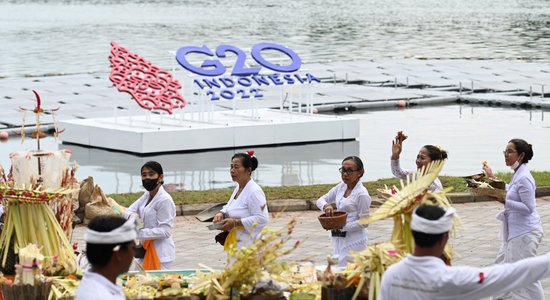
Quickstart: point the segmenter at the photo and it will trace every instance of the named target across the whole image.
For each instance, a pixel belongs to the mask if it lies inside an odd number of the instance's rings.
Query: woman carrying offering
[[[143,228],[139,229],[138,234],[138,238],[143,246],[145,254],[142,260],[139,260],[145,270],[167,270],[175,259],[175,246],[172,237],[172,229],[176,213],[176,208],[172,198],[163,188],[163,168],[158,162],[150,161],[141,166],[141,175],[143,187],[148,190],[125,211],[125,218],[135,213],[143,223]]]
[[[415,171],[401,169],[399,160],[402,149],[402,143],[408,137],[401,132],[400,130],[392,143],[391,169],[393,174],[396,178],[405,179]],[[426,145],[422,147],[417,155],[416,160],[417,171],[419,171],[433,161],[447,159],[447,152],[439,147],[432,145]],[[443,190],[443,185],[437,177],[427,190],[434,192]]]
[[[331,216],[335,210],[347,212],[347,216],[346,225],[341,229],[331,230],[332,242],[334,254],[338,256],[338,267],[345,267],[349,258],[349,250],[358,251],[362,250],[366,247],[368,239],[367,225],[362,225],[357,222],[362,217],[368,215],[371,199],[366,189],[363,185],[360,180],[364,173],[364,169],[363,164],[360,158],[356,156],[349,156],[342,161],[342,165],[339,170],[341,174],[342,182],[332,188],[329,192],[318,199],[316,203],[318,208],[324,211],[327,216]]]
[[[246,153],[236,153],[231,159],[230,175],[232,179],[237,185],[232,194],[227,204],[214,217],[213,223],[221,225],[220,231],[228,232],[226,239],[222,243],[226,252],[232,245],[236,245],[239,249],[252,243],[252,241],[260,236],[262,230],[267,224],[269,217],[265,194],[259,185],[252,180],[251,176],[253,171],[258,167],[258,161],[254,154],[254,150]]]
[[[514,262],[528,257],[532,257],[536,256],[536,251],[543,235],[541,220],[536,208],[536,201],[535,196],[536,184],[526,164],[532,159],[533,155],[532,145],[521,139],[513,139],[508,142],[505,150],[503,152],[506,166],[509,166],[514,172],[511,182],[506,185],[506,200],[500,199],[498,201],[504,204],[504,211],[497,215],[497,219],[501,220],[503,224],[502,231],[503,241],[494,263],[505,263]],[[510,293],[513,299],[544,299],[544,295],[540,280]],[[490,179],[496,179],[489,165],[484,163],[483,170]]]

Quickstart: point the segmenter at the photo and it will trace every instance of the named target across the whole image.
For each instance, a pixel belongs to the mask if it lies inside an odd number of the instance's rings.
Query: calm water
[[[176,1],[52,0],[5,0],[0,3],[0,76],[11,76],[108,71],[108,57],[111,41],[115,41],[162,67],[169,68],[174,61],[172,52],[185,45],[207,45],[212,48],[222,43],[234,45],[247,50],[256,42],[269,41],[284,44],[295,50],[305,62],[336,61],[355,59],[389,57],[501,59],[548,60],[550,56],[550,1],[542,0],[357,0],[339,1],[335,0],[299,1],[288,0],[266,1],[214,1],[198,0]]]
[[[428,143],[440,145],[449,151],[449,159],[442,174],[455,175],[468,175],[480,172],[482,160],[487,160],[496,171],[507,171],[502,154],[508,140],[515,137],[524,138],[534,145],[534,159],[528,164],[532,170],[550,170],[550,127],[549,112],[531,111],[456,105],[394,111],[380,111],[356,113],[352,115],[362,120],[360,141],[263,148],[254,149],[261,164],[254,176],[260,184],[273,186],[288,185],[301,185],[339,182],[338,169],[342,159],[348,155],[360,155],[366,166],[365,180],[392,177],[389,162],[391,150],[391,140],[397,130],[404,130],[410,137],[405,143],[402,155],[402,168],[414,168],[414,160],[420,147]],[[70,145],[57,145],[53,139],[44,139],[43,148],[51,149],[64,148],[73,150],[73,158],[80,166],[78,177],[93,176],[107,193],[137,191],[141,190],[141,181],[138,168],[147,160],[158,160],[165,168],[166,183],[176,188],[197,190],[229,187],[233,185],[229,173],[230,158],[235,151],[229,150],[182,154],[175,154],[144,157]],[[27,138],[23,147],[18,139],[11,139],[0,147],[0,163],[5,167],[9,166],[8,153],[22,148],[33,149],[36,142]]]
[[[18,0],[0,2],[0,76],[11,77],[31,75],[109,72],[108,57],[111,41],[115,41],[166,69],[174,65],[174,51],[185,45],[207,45],[212,48],[222,43],[234,45],[246,50],[258,42],[267,41],[284,44],[296,51],[305,62],[339,61],[376,58],[460,58],[510,60],[535,60],[550,61],[550,0],[423,0],[275,1],[112,1],[49,1]],[[342,157],[349,155],[360,155],[366,162],[366,180],[391,176],[389,161],[391,140],[397,130],[405,130],[409,136],[402,157],[404,167],[414,167],[414,158],[421,145],[428,143],[438,144],[449,150],[449,160],[444,170],[444,174],[461,175],[479,172],[482,160],[488,160],[496,170],[506,170],[501,152],[511,137],[523,137],[534,144],[535,156],[531,164],[531,169],[550,170],[550,125],[541,111],[506,110],[496,108],[448,106],[395,111],[358,112],[353,115],[361,119],[361,135],[359,141],[256,149],[261,165],[255,174],[257,181],[264,185],[294,185],[338,182],[339,178],[338,168]],[[147,160],[156,159],[165,165],[167,183],[182,189],[211,189],[231,186],[228,167],[233,150],[141,157],[75,146],[59,145],[52,139],[44,139],[43,149],[69,148],[73,150],[73,158],[81,167],[78,173],[82,177],[93,175],[107,193],[140,190],[139,167]],[[13,150],[36,148],[33,140],[27,139],[23,145],[16,139],[0,145],[0,165],[10,166],[8,155]]]

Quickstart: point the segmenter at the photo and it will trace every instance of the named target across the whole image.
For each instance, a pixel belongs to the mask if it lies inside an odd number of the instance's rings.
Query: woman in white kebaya
[[[503,241],[494,263],[508,263],[535,256],[543,235],[541,220],[536,208],[536,201],[535,196],[536,186],[535,181],[526,165],[533,156],[532,145],[521,139],[512,139],[508,143],[504,152],[505,164],[515,171],[511,181],[506,187],[506,199],[498,200],[504,204],[504,210],[496,217],[503,222],[502,231]],[[511,292],[512,299],[544,299],[544,295],[540,280]],[[490,167],[485,163],[483,170],[489,178],[496,179]]]
[[[400,163],[400,156],[402,149],[403,141],[408,138],[400,130],[392,143],[391,168],[393,174],[396,178],[405,179],[412,174],[419,171],[424,167],[425,167],[433,161],[440,160],[445,160],[448,156],[446,151],[437,146],[431,145],[424,145],[418,152],[415,162],[417,169],[415,170],[406,170],[401,168]],[[443,191],[443,185],[437,177],[427,190],[434,192]]]
[[[224,245],[224,250],[227,252],[232,245],[236,245],[239,249],[252,243],[254,239],[258,238],[269,219],[267,204],[265,195],[262,189],[252,178],[252,173],[258,166],[258,161],[252,150],[245,153],[236,153],[231,159],[230,175],[232,179],[237,185],[232,194],[227,204],[215,216],[213,222],[221,225],[220,229],[224,238],[218,241]]]
[[[371,198],[360,180],[364,173],[364,169],[363,164],[360,158],[356,156],[349,156],[342,161],[342,165],[339,170],[341,174],[342,182],[332,188],[329,192],[318,199],[316,203],[318,208],[322,210],[329,216],[333,214],[334,210],[343,211],[347,212],[347,216],[346,225],[341,229],[331,230],[332,242],[334,254],[338,256],[338,267],[345,267],[349,258],[349,251],[361,251],[366,247],[368,239],[367,225],[362,225],[357,222],[362,217],[368,215],[369,209],[371,202]]]
[[[153,161],[149,161],[142,166],[141,170],[142,184],[147,191],[125,211],[125,216],[136,215],[142,222],[143,228],[139,229],[138,238],[146,251],[144,257],[140,257],[140,261],[146,270],[167,270],[175,259],[175,245],[172,237],[172,233],[176,212],[176,208],[173,199],[164,189],[162,185],[164,179],[162,166],[157,162]]]

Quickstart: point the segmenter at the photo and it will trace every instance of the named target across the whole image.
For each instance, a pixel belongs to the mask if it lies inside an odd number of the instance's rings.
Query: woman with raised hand
[[[342,161],[342,165],[339,171],[341,175],[342,182],[332,188],[329,192],[318,199],[316,203],[317,207],[325,212],[327,216],[331,216],[335,210],[347,212],[347,217],[345,226],[341,229],[331,230],[332,242],[334,254],[338,256],[338,267],[345,267],[349,259],[349,251],[361,251],[366,247],[368,239],[367,225],[362,225],[357,222],[362,217],[368,215],[371,202],[371,198],[360,180],[364,173],[364,169],[363,164],[360,158],[356,156],[348,156]]]
[[[143,228],[139,229],[138,233],[138,237],[145,252],[144,256],[137,255],[144,269],[149,270],[167,270],[175,259],[175,246],[172,236],[172,230],[176,213],[176,208],[173,199],[163,188],[163,170],[161,165],[155,161],[150,161],[141,166],[141,171],[142,185],[147,191],[125,211],[125,216],[128,217],[133,214],[137,215],[143,224]]]
[[[543,235],[541,220],[536,208],[536,201],[535,196],[536,186],[535,181],[526,165],[533,156],[532,145],[521,139],[511,139],[503,152],[506,166],[510,167],[514,173],[511,182],[506,185],[506,198],[498,201],[504,204],[504,210],[496,216],[503,222],[502,231],[502,243],[494,263],[505,263],[514,262],[529,257],[534,257]],[[540,280],[510,293],[514,299],[544,299],[544,295]],[[490,179],[497,179],[488,164],[484,164],[483,170]]]
[[[417,170],[415,171],[401,169],[400,162],[400,153],[401,155],[403,141],[408,138],[400,130],[392,142],[391,169],[393,174],[396,178],[405,179],[412,174],[419,171],[433,161],[447,159],[448,156],[446,151],[437,146],[431,145],[424,145],[419,151],[416,158],[416,164]],[[437,177],[427,190],[432,192],[444,190],[440,179]]]
[[[214,216],[213,223],[217,224],[221,224],[222,235],[226,234],[223,239],[215,239],[224,245],[224,250],[227,252],[232,245],[236,245],[239,249],[252,243],[254,239],[258,238],[269,219],[267,204],[265,195],[262,189],[252,178],[252,173],[258,166],[258,160],[254,154],[254,151],[247,151],[247,153],[236,153],[231,157],[230,173],[232,180],[237,184],[227,204]]]

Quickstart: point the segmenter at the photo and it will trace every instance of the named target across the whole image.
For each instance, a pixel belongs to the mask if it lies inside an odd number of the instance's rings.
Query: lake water
[[[115,41],[163,68],[174,66],[174,50],[187,45],[208,45],[211,49],[223,43],[246,49],[259,42],[266,41],[284,44],[297,52],[304,62],[347,61],[355,59],[390,58],[476,59],[541,61],[548,62],[550,57],[550,1],[540,0],[408,0],[290,1],[214,1],[196,0],[178,1],[50,0],[15,0],[0,2],[0,77],[39,76],[50,74],[104,73],[109,71],[108,55],[111,41]],[[339,182],[338,168],[342,158],[348,155],[360,155],[366,162],[366,181],[391,176],[389,161],[391,140],[397,130],[405,130],[410,137],[406,142],[402,157],[402,166],[412,168],[417,151],[425,143],[437,144],[449,150],[449,159],[442,173],[452,175],[464,175],[479,172],[482,160],[488,160],[496,170],[506,170],[501,152],[510,138],[521,137],[534,144],[535,156],[529,167],[539,170],[550,170],[550,126],[543,112],[455,105],[396,111],[354,112],[361,121],[361,135],[359,141],[278,147],[256,148],[261,167],[255,172],[255,179],[262,185],[294,185]],[[69,145],[59,145],[52,139],[43,139],[42,149],[67,148],[73,150],[73,158],[80,166],[79,177],[94,176],[107,193],[140,191],[139,167],[146,161],[152,159],[160,161],[166,169],[166,182],[177,188],[199,190],[232,186],[228,172],[232,150],[141,157]],[[15,150],[35,148],[35,141],[28,139],[21,145],[19,139],[12,139],[0,145],[0,163],[5,167],[10,165],[8,154]]]
[[[364,160],[366,171],[364,179],[369,180],[392,177],[389,160],[391,152],[391,141],[397,130],[404,130],[409,137],[405,143],[402,155],[402,168],[413,168],[417,151],[425,144],[436,144],[449,151],[449,158],[442,173],[449,175],[469,175],[480,172],[482,160],[487,160],[496,171],[508,171],[502,153],[509,139],[517,137],[522,138],[533,144],[535,155],[529,166],[532,170],[550,170],[550,127],[549,112],[530,110],[503,109],[494,107],[453,105],[414,109],[361,112],[355,112],[352,116],[359,118],[361,123],[361,133],[358,141],[261,148],[254,149],[261,165],[253,175],[256,181],[265,186],[302,185],[339,182],[340,178],[338,171],[342,159],[349,155],[358,155]],[[157,160],[163,165],[165,172],[165,182],[175,188],[193,190],[215,189],[233,186],[229,173],[230,158],[234,152],[244,149],[161,155],[145,157],[71,145],[59,145],[51,138],[42,140],[43,149],[72,149],[72,157],[80,166],[77,177],[93,176],[107,193],[138,191],[142,189],[139,168],[147,160]],[[5,167],[10,165],[8,157],[9,152],[24,148],[35,149],[35,140],[27,139],[22,147],[19,139],[13,138],[0,146],[0,163]]]
[[[182,46],[193,45],[208,45],[211,49],[223,43],[237,46],[246,50],[257,42],[266,41],[284,44],[297,52],[305,62],[338,61],[355,59],[388,58],[446,58],[550,60],[550,1],[542,0],[350,0],[346,1],[328,0],[304,1],[282,0],[272,1],[217,1],[195,0],[176,1],[54,0],[5,0],[0,2],[0,76],[10,76],[97,72],[109,72],[108,55],[113,40],[164,68],[169,68],[174,62],[173,52]]]

